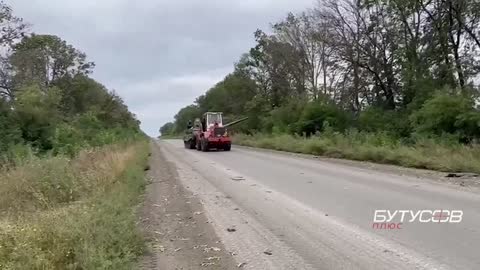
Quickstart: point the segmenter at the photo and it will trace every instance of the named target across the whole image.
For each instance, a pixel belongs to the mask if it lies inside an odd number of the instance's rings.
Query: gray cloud
[[[299,11],[312,6],[316,0],[202,0],[165,1],[161,0],[139,0],[135,1],[119,0],[87,0],[83,1],[63,0],[7,0],[17,14],[33,25],[33,31],[37,33],[46,33],[58,35],[88,55],[97,65],[93,76],[108,87],[117,91],[142,122],[142,129],[152,136],[156,135],[160,126],[166,122],[171,121],[178,110],[194,101],[197,96],[203,93],[230,72],[233,68],[233,63],[254,44],[253,33],[257,28],[267,29],[270,23],[279,20],[290,11]]]

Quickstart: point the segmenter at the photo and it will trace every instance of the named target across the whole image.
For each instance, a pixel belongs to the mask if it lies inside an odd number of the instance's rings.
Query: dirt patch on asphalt
[[[177,171],[174,164],[168,162],[164,157],[156,144],[152,142],[151,147],[152,154],[150,161],[149,182],[145,195],[145,199],[140,212],[141,226],[149,240],[147,253],[140,263],[140,269],[159,269],[163,270],[174,269],[238,269],[233,257],[224,247],[205,215],[201,202],[182,186],[178,178]]]

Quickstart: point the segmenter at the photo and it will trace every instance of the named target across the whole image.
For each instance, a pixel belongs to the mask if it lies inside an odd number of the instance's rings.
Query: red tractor
[[[198,119],[194,121],[193,127],[189,127],[185,136],[184,137],[184,143],[186,148],[207,152],[211,149],[230,151],[231,149],[231,139],[226,128],[228,127],[246,120],[249,118],[244,118],[225,125],[223,123],[222,112],[208,112],[203,115],[202,120]]]

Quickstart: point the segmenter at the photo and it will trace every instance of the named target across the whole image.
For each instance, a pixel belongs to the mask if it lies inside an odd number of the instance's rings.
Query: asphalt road
[[[470,191],[427,179],[371,169],[366,166],[352,166],[335,162],[298,157],[292,155],[247,149],[234,146],[231,152],[200,152],[184,149],[182,140],[168,140],[157,142],[170,161],[176,165],[183,183],[201,199],[217,233],[224,240],[225,246],[233,251],[238,262],[245,262],[245,268],[256,269],[480,269],[480,195],[474,191]],[[435,222],[421,223],[417,220],[410,223],[406,217],[400,229],[373,229],[374,210],[438,210],[463,210],[463,215],[461,223]],[[236,226],[237,231],[233,233],[225,231],[228,226]]]

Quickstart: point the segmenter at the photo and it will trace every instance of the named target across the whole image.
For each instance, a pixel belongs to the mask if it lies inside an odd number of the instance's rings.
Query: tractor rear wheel
[[[196,147],[196,145],[195,140],[190,140],[189,143],[189,149],[195,149]]]
[[[231,149],[231,145],[229,144],[224,146],[224,151],[230,151]]]

